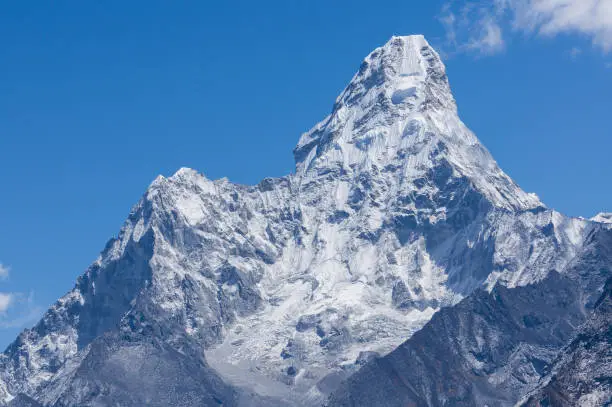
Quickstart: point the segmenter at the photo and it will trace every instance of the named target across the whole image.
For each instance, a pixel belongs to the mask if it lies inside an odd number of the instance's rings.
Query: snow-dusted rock
[[[591,218],[592,221],[601,223],[612,224],[612,213],[606,213],[602,212]]]
[[[318,405],[345,379],[377,354],[386,355],[417,331],[443,306],[452,306],[479,288],[491,289],[497,284],[510,288],[544,281],[551,270],[563,271],[581,251],[586,238],[598,224],[582,219],[571,219],[546,208],[535,195],[523,192],[497,165],[489,153],[459,119],[442,61],[422,36],[396,37],[371,53],[336,102],[329,116],[301,137],[295,150],[296,172],[283,178],[267,179],[254,186],[236,185],[224,179],[213,181],[191,169],[182,169],[169,178],[158,177],[133,209],[117,238],[111,240],[95,263],[79,278],[75,287],[50,308],[34,328],[24,331],[0,358],[0,396],[6,402],[22,393],[48,406],[105,405],[114,400],[123,405],[142,405],[150,395],[133,366],[140,366],[150,375],[151,360],[158,361],[155,377],[191,377],[184,383],[173,381],[163,388],[169,394],[189,392],[189,399],[172,399],[172,405],[199,405],[213,400],[226,404]]]
[[[612,355],[610,345],[610,289],[612,285],[612,230],[598,227],[590,233],[583,248],[561,273],[553,271],[543,279],[528,285],[511,289],[499,284],[490,292],[477,290],[455,306],[446,308],[437,313],[424,328],[388,355],[371,361],[337,388],[331,398],[328,406],[455,406],[514,406],[522,395],[529,394],[527,406],[602,406],[611,399]]]
[[[520,406],[531,407],[562,405],[571,405],[589,407],[608,406],[612,399],[612,280],[609,280],[605,290],[596,305],[593,313],[571,342],[557,356],[555,360],[548,369],[548,373],[542,378],[539,386],[520,402]]]

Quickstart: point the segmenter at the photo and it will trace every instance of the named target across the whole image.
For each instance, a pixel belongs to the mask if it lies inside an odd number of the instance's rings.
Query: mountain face
[[[331,406],[396,406],[455,405],[493,406],[514,405],[516,394],[523,394],[525,388],[538,379],[541,371],[571,337],[574,325],[582,323],[583,318],[576,287],[553,272],[539,283],[513,289],[498,285],[490,293],[480,290],[455,306],[443,309],[433,317],[430,323],[395,350],[383,358],[374,360],[348,379],[333,395]]]
[[[213,181],[191,169],[182,169],[169,178],[157,177],[131,212],[117,238],[111,240],[70,292],[56,302],[33,328],[23,332],[0,357],[0,405],[82,406],[319,405],[326,402],[342,405],[359,404],[360,397],[390,391],[396,401],[414,400],[415,405],[441,405],[458,391],[468,396],[465,406],[496,398],[490,393],[500,391],[499,403],[504,406],[537,387],[558,354],[592,313],[610,271],[605,239],[598,237],[609,229],[604,222],[568,218],[544,206],[535,195],[523,192],[497,165],[489,153],[459,119],[442,61],[422,36],[395,37],[369,55],[333,107],[330,115],[301,137],[295,150],[296,172],[283,178],[267,178],[255,186],[236,185],[224,179]],[[435,387],[439,357],[453,354],[448,375],[455,387]],[[423,352],[420,380],[406,363],[413,352]],[[409,370],[394,376],[384,368],[395,363]],[[377,380],[364,380],[368,372],[376,372]],[[405,387],[392,385],[401,379]]]
[[[588,243],[589,251],[585,253],[588,257],[586,267],[581,267],[584,276],[608,276],[603,293],[595,303],[593,311],[569,344],[559,353],[547,369],[546,375],[540,379],[538,386],[519,404],[524,407],[541,407],[559,405],[599,406],[612,404],[612,277],[610,277],[610,265],[612,261],[612,227],[607,233],[592,237]],[[607,255],[607,260],[601,257]]]
[[[592,315],[568,346],[560,352],[550,369],[549,373],[543,378],[542,382],[520,405],[527,407],[539,407],[559,405],[569,405],[592,406],[609,405],[612,392],[611,370],[612,362],[612,281],[608,280],[604,294],[598,302]]]
[[[437,313],[427,325],[395,350],[384,357],[372,361],[347,380],[331,397],[330,406],[444,406],[514,406],[520,395],[534,392],[525,406],[601,406],[612,397],[611,379],[612,369],[609,293],[612,282],[612,228],[600,228],[592,231],[585,241],[583,249],[561,274],[553,270],[541,281],[512,289],[499,284],[490,292],[479,289],[455,306],[446,308]],[[606,288],[600,298],[593,298],[592,294],[602,287]]]

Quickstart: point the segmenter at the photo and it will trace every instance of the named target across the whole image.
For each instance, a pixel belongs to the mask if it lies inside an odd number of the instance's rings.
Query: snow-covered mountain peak
[[[590,219],[593,221],[601,223],[612,224],[612,213],[607,213],[603,212],[598,214],[592,218]]]
[[[436,52],[420,34],[412,36],[394,36],[384,45],[371,52],[364,60],[359,70],[337,99],[330,115],[311,130],[303,135],[294,151],[298,172],[306,170],[321,151],[333,147],[332,142],[339,141],[344,136],[346,142],[356,141],[345,137],[350,130],[357,135],[365,135],[366,142],[358,143],[358,148],[363,149],[372,133],[384,133],[384,129],[389,127],[413,116],[420,116],[439,111],[444,111],[451,115],[456,113],[456,106],[447,79],[444,65]]]
[[[435,85],[435,82],[440,80],[445,87],[446,96],[450,96],[450,91],[445,75],[445,67],[436,51],[431,47],[422,35],[414,35],[412,36],[394,36],[384,45],[371,52],[364,60],[359,70],[345,91],[338,99],[338,103],[347,105],[367,103],[369,98],[390,98],[392,105],[405,108],[407,104],[413,108],[423,102],[427,87]],[[454,103],[443,103],[449,107],[454,110]]]
[[[428,87],[442,85],[443,100],[437,100],[439,107],[455,108],[445,75],[445,67],[436,51],[431,47],[421,34],[411,36],[394,36],[383,46],[376,49],[366,57],[359,71],[345,92],[340,96],[340,102],[349,105],[361,97],[371,93],[370,97],[390,99],[391,103],[399,108],[408,107],[415,110],[428,100],[427,95]]]
[[[142,405],[153,396],[133,379],[144,377],[158,367],[133,368],[143,361],[161,367],[158,394],[188,394],[179,384],[191,377],[199,379],[197,394],[208,391],[199,384],[215,381],[209,366],[235,388],[252,390],[292,405],[319,405],[336,384],[376,354],[387,354],[424,325],[439,308],[452,305],[484,284],[518,286],[541,280],[551,270],[564,270],[579,250],[586,235],[602,226],[585,220],[567,218],[544,207],[535,195],[525,193],[504,173],[474,135],[459,119],[442,61],[422,36],[395,37],[367,56],[358,72],[336,101],[330,115],[301,138],[295,151],[296,173],[280,178],[267,178],[253,186],[237,185],[226,179],[210,180],[193,169],[182,168],[169,177],[158,176],[135,206],[121,230],[68,294],[51,307],[36,328],[26,331],[0,358],[0,404],[22,393],[42,401],[45,406]],[[178,354],[204,365],[175,368],[170,363]],[[129,396],[123,393],[124,376],[132,385]],[[230,395],[220,390],[215,400],[230,400]],[[180,405],[174,401],[161,400],[157,405]],[[97,368],[108,360],[108,371]],[[96,367],[84,374],[83,365]],[[164,348],[149,348],[154,341]]]
[[[544,206],[535,195],[523,192],[498,166],[489,153],[459,118],[444,66],[439,56],[422,35],[394,37],[368,55],[349,84],[337,99],[330,115],[301,137],[294,151],[298,184],[306,185],[330,174],[345,174],[349,177],[360,177],[362,173],[379,178],[384,173],[385,183],[398,184],[398,188],[406,191],[422,189],[417,185],[424,179],[430,179],[432,173],[449,172],[453,178],[466,178],[495,206],[513,210],[521,210]]]
[[[202,175],[197,171],[191,168],[185,167],[181,167],[172,177],[172,178],[181,179],[187,179],[197,177]]]
[[[204,175],[193,169],[186,167],[182,167],[169,177],[164,177],[163,175],[159,175],[151,184],[146,195],[150,195],[161,189],[180,186],[184,188],[205,188],[205,189],[215,182],[210,180]]]

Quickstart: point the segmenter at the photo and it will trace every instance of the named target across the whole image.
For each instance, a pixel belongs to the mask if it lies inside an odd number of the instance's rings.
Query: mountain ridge
[[[552,270],[562,271],[579,252],[595,223],[582,219],[568,218],[545,207],[536,196],[523,192],[497,165],[491,156],[459,119],[442,60],[421,36],[395,37],[369,55],[333,107],[331,115],[303,135],[294,151],[296,172],[282,178],[267,178],[253,186],[234,184],[225,179],[213,181],[191,169],[182,168],[170,177],[158,176],[132,210],[117,238],[110,240],[101,255],[78,280],[75,288],[53,305],[34,328],[24,331],[0,357],[0,399],[7,403],[22,394],[46,406],[101,405],[114,399],[131,406],[149,402],[130,365],[155,360],[169,364],[166,375],[195,377],[191,400],[173,399],[176,406],[216,399],[230,405],[251,402],[318,405],[373,355],[389,353],[426,324],[441,307],[451,307],[480,288],[525,286],[545,279]],[[172,382],[158,389],[173,398],[184,389],[181,383]],[[98,371],[85,369],[92,363],[104,367]],[[113,376],[124,377],[124,384],[113,380]],[[185,354],[197,364],[183,360]]]

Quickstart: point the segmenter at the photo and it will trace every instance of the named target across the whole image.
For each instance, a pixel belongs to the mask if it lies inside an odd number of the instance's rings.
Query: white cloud
[[[1,293],[0,291],[0,313],[5,313],[11,305],[13,301],[13,294],[9,293]]]
[[[33,291],[30,294],[26,296],[20,293],[15,293],[9,294],[11,298],[9,306],[11,309],[9,313],[3,313],[6,315],[0,315],[0,328],[20,328],[28,325],[40,319],[43,309],[35,303]]]
[[[12,304],[14,298],[13,294],[0,292],[0,314],[4,314]],[[9,277],[10,268],[0,263],[0,279],[3,280]]]
[[[527,35],[554,36],[561,34],[578,34],[589,38],[595,46],[605,53],[612,51],[612,0],[502,0],[474,1],[464,2],[451,1],[443,7],[440,19],[446,30],[448,43],[458,51],[475,51],[482,54],[490,54],[503,51],[505,39],[509,32],[521,32]]]
[[[515,14],[513,24],[516,29],[531,31],[550,36],[562,33],[577,33],[585,35],[592,39],[593,43],[605,52],[612,51],[612,0],[503,0],[503,4]]]
[[[10,267],[6,266],[1,263],[0,264],[0,279],[4,279],[8,278],[10,270]]]
[[[469,52],[484,55],[490,55],[503,51],[505,44],[502,28],[500,24],[501,19],[497,12],[503,10],[500,8],[480,5],[480,3],[472,2],[463,3],[460,7],[455,7],[453,2],[449,2],[443,6],[442,12],[439,18],[445,29],[446,33],[446,42],[457,52]]]
[[[497,53],[503,50],[505,45],[501,28],[494,19],[489,18],[479,22],[480,33],[470,39],[466,45],[467,48],[478,51],[481,54],[488,55]]]
[[[457,37],[456,28],[457,18],[453,11],[451,7],[451,3],[448,3],[443,6],[442,13],[439,19],[446,31],[446,39],[449,44],[456,45],[457,43]]]
[[[35,303],[33,293],[28,295],[18,292],[0,292],[0,328],[20,328],[34,321],[40,317],[41,309]],[[10,267],[4,265],[0,262],[0,280],[8,279],[10,271]]]

